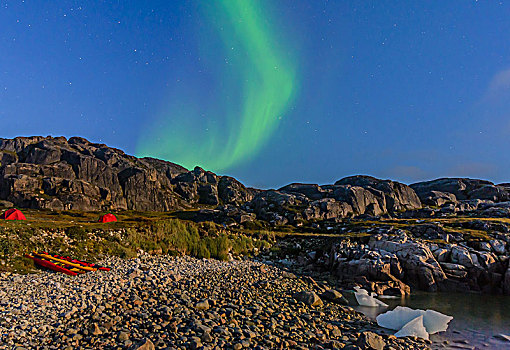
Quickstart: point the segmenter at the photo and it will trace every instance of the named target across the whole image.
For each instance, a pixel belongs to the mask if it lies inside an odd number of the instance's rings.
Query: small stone
[[[192,350],[196,350],[200,348],[202,346],[201,339],[197,337],[192,337],[190,344],[190,346]]]
[[[122,331],[120,331],[117,336],[117,340],[120,342],[125,342],[123,341],[129,340],[129,333]]]
[[[197,303],[196,302],[195,309],[200,310],[208,310],[210,306],[207,300],[204,300]]]
[[[211,336],[209,332],[204,332],[201,338],[201,340],[204,342],[209,343],[213,341],[213,337]]]
[[[342,332],[339,330],[341,329],[335,328],[331,331],[331,333],[333,336],[338,338],[342,336]]]
[[[315,292],[309,291],[305,291],[301,292],[295,293],[293,297],[298,301],[300,301],[310,306],[322,306],[323,304],[322,300],[320,298]]]
[[[364,349],[377,350],[383,350],[386,345],[386,344],[383,338],[379,335],[373,332],[368,331],[366,332],[362,332],[358,339],[357,343],[360,347]]]
[[[296,279],[297,277],[294,273],[286,272],[288,271],[283,271],[282,273],[282,277],[292,279]]]
[[[143,340],[132,347],[131,346],[131,350],[155,350],[155,346],[150,339],[145,339]]]
[[[94,323],[93,326],[92,334],[95,335],[101,335],[102,333],[102,332],[97,323]]]

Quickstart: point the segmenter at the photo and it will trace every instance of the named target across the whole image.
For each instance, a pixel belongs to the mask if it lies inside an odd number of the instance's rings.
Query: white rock
[[[429,335],[426,330],[424,326],[423,321],[424,317],[420,315],[404,325],[401,330],[396,333],[395,332],[395,336],[399,338],[409,336],[414,336],[422,338],[427,340],[429,339]]]

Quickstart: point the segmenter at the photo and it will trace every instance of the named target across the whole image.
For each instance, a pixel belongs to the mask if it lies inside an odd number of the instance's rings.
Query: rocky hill
[[[217,176],[200,168],[190,171],[176,164],[152,158],[137,158],[126,154],[122,151],[102,144],[93,143],[78,137],[67,139],[63,137],[19,137],[14,139],[0,139],[0,199],[8,201],[20,207],[92,211],[97,210],[119,210],[166,211],[189,207],[195,204],[217,205],[221,203],[236,203],[249,200],[253,194],[233,178]]]
[[[90,211],[109,210],[167,211],[190,208],[202,208],[201,214],[212,216],[215,220],[240,223],[257,219],[276,225],[290,224],[298,226],[305,222],[329,220],[334,222],[343,218],[363,215],[367,216],[398,215],[405,211],[415,212],[421,210],[423,205],[443,207],[451,211],[485,209],[508,210],[506,203],[510,198],[510,184],[495,185],[489,181],[466,179],[441,179],[408,185],[388,180],[381,180],[367,176],[353,176],[342,179],[331,185],[304,184],[294,183],[276,190],[259,190],[246,187],[234,178],[218,175],[197,167],[191,171],[171,162],[150,158],[137,158],[117,149],[76,137],[71,138],[34,136],[0,140],[0,199],[5,206],[14,205],[23,208]]]

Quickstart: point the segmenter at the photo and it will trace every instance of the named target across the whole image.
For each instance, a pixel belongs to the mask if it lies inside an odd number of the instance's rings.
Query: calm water
[[[387,299],[383,301],[391,306],[387,309],[363,307],[359,306],[355,309],[374,319],[379,314],[400,305],[418,309],[432,309],[454,317],[449,324],[449,329],[445,332],[431,336],[431,340],[435,342],[435,347],[446,339],[450,342],[448,348],[485,349],[510,349],[510,342],[501,340],[493,336],[500,334],[510,335],[510,296],[503,296],[447,293],[420,293],[405,299],[391,300]]]

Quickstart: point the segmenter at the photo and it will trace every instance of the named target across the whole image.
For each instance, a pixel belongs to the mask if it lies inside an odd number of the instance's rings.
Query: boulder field
[[[293,266],[294,270],[316,277],[332,279],[340,289],[350,289],[360,285],[369,291],[382,295],[407,296],[414,290],[422,290],[432,292],[472,292],[510,295],[510,236],[498,232],[487,241],[467,241],[459,237],[448,243],[441,239],[432,240],[423,238],[423,231],[430,235],[433,229],[439,235],[444,232],[440,226],[428,224],[415,226],[411,231],[385,227],[371,228],[371,235],[360,239],[355,238],[309,237],[289,237],[277,243],[279,254],[289,258],[280,260],[283,266]],[[292,258],[288,255],[294,253]]]

